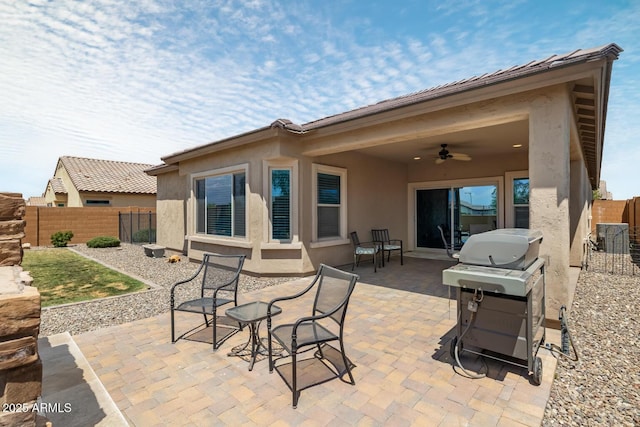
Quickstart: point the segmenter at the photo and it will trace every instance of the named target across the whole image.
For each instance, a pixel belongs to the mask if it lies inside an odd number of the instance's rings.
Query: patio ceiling
[[[461,131],[447,134],[364,148],[357,151],[368,155],[404,163],[416,162],[415,156],[419,156],[421,161],[433,162],[437,156],[442,144],[448,144],[447,149],[453,153],[464,153],[472,157],[472,161],[487,157],[528,149],[528,120],[522,120],[497,125]],[[513,144],[522,144],[521,148],[514,148]]]

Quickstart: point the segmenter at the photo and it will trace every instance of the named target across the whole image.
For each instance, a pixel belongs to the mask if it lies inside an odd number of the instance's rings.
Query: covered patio
[[[208,331],[171,344],[169,313],[119,326],[106,328],[74,336],[73,340],[106,391],[128,423],[135,426],[164,425],[420,425],[540,425],[555,373],[556,359],[543,347],[537,353],[543,359],[544,371],[540,387],[532,385],[524,369],[487,359],[488,377],[475,380],[460,375],[449,353],[449,342],[453,338],[456,321],[456,307],[441,279],[441,272],[452,262],[406,256],[403,267],[395,257],[375,274],[370,264],[363,262],[356,270],[360,277],[350,302],[347,318],[345,340],[347,354],[354,363],[355,387],[336,380],[302,391],[297,409],[291,408],[291,394],[277,374],[270,375],[266,360],[258,362],[251,373],[245,360],[227,355],[231,348],[248,340],[247,330],[233,334],[216,353],[198,337],[212,337]],[[308,282],[308,277],[240,295],[240,303],[289,294]],[[98,425],[121,425],[123,419],[98,404],[94,415]],[[50,414],[54,425],[74,425],[72,412]],[[284,306],[277,322],[300,316],[305,308]],[[471,356],[465,356],[465,367],[475,370],[482,366]],[[547,329],[547,341],[558,343],[557,331]],[[43,354],[44,376],[55,375]],[[41,339],[41,346],[56,339],[51,337]],[[195,321],[192,316],[179,323],[187,325]]]

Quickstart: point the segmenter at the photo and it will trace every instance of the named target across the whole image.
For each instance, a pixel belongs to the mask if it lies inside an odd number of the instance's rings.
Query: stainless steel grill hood
[[[472,235],[467,239],[460,252],[459,262],[466,264],[517,270],[526,270],[538,257],[540,244],[542,240],[542,232],[538,230],[505,228]]]

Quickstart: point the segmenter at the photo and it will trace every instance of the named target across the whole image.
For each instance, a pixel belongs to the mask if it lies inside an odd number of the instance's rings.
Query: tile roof
[[[395,98],[386,100],[370,105],[323,118],[300,125],[290,124],[285,120],[280,120],[278,125],[297,133],[319,128],[333,124],[374,114],[461,92],[536,74],[558,68],[608,57],[616,60],[622,49],[617,45],[613,43],[603,46],[587,49],[580,49],[561,55],[553,55],[543,60],[533,61],[523,65],[514,66],[507,69],[485,74],[438,86]]]
[[[58,160],[63,164],[73,183],[78,191],[91,192],[131,193],[144,194],[157,194],[156,177],[148,175],[143,171],[152,167],[154,165],[127,162],[64,156]]]
[[[30,196],[26,203],[27,206],[47,206],[47,203],[45,197],[35,196]]]
[[[57,194],[66,194],[68,193],[66,188],[61,178],[53,177],[55,178],[50,179],[49,182],[54,193]]]
[[[164,163],[149,168],[149,173],[156,174],[182,159],[194,157],[201,151],[223,143],[233,141],[239,138],[257,134],[270,128],[281,128],[295,134],[304,134],[309,131],[351,120],[385,112],[419,103],[497,84],[528,77],[561,68],[583,63],[605,59],[611,61],[616,59],[623,49],[614,43],[587,49],[578,49],[568,53],[559,55],[552,55],[544,59],[477,76],[438,86],[387,100],[345,112],[329,116],[300,125],[283,118],[277,119],[268,126],[237,135],[193,147],[161,157]]]

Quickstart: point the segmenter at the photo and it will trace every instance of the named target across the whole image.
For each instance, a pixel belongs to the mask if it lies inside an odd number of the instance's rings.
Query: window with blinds
[[[529,178],[518,178],[513,180],[513,196],[514,218],[514,228],[529,228]]]
[[[244,237],[246,233],[245,219],[246,215],[246,200],[245,189],[246,177],[244,172],[227,174],[203,178],[195,180],[196,206],[196,232],[205,234],[234,237]]]
[[[341,176],[327,173],[319,172],[317,176],[317,238],[320,239],[334,237],[340,237],[341,199]]]
[[[271,183],[270,187],[271,205],[270,214],[271,212],[272,239],[277,240],[291,240],[291,169],[271,169]]]

